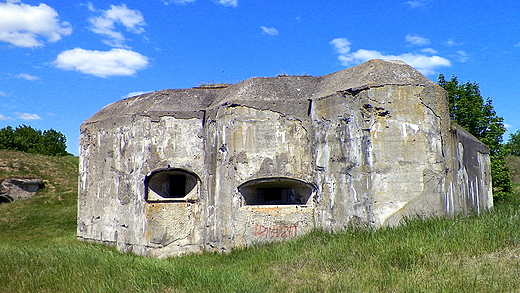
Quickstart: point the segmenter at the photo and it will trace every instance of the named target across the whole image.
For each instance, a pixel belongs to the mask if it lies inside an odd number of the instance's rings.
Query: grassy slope
[[[41,243],[56,242],[58,237],[67,237],[71,240],[75,239],[73,232],[76,225],[77,179],[78,157],[52,157],[13,151],[0,150],[0,178],[19,177],[39,177],[44,179],[45,188],[38,192],[37,196],[29,200],[19,201],[8,204],[0,205],[0,243],[10,242],[18,244],[29,242]]]
[[[223,255],[209,253],[161,260],[120,253],[109,247],[75,240],[76,192],[76,171],[77,157],[57,158],[0,151],[0,176],[18,172],[41,176],[55,186],[33,198],[0,206],[0,292],[516,292],[520,291],[520,209],[517,202],[497,205],[494,211],[480,216],[411,220],[399,228],[374,231],[351,230],[336,234],[329,234],[318,231],[292,241],[239,250]],[[11,171],[5,171],[5,158],[21,158],[18,168],[11,163]]]

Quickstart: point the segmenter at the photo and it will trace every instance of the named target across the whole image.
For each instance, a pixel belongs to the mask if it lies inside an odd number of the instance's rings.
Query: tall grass
[[[455,218],[409,219],[401,227],[376,230],[350,230],[334,234],[317,231],[295,240],[236,250],[228,254],[205,253],[161,260],[120,253],[111,247],[75,241],[74,209],[66,205],[61,206],[48,195],[36,200],[23,202],[30,209],[40,206],[43,214],[20,216],[24,209],[17,209],[15,220],[9,224],[11,228],[0,230],[0,292],[516,292],[520,291],[520,210],[517,205],[503,203],[490,213]],[[0,211],[4,213],[6,205],[2,205]]]
[[[110,247],[75,240],[76,194],[68,192],[47,192],[28,200],[0,205],[0,292],[520,292],[520,208],[518,199],[498,204],[492,212],[464,217],[417,219],[407,219],[401,227],[373,230],[353,229],[334,234],[316,231],[295,240],[235,250],[228,254],[204,253],[160,260],[121,253]]]

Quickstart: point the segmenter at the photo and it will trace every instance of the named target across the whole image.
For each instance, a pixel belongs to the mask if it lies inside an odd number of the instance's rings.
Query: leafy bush
[[[0,129],[0,149],[6,149],[53,156],[61,156],[70,155],[66,150],[66,137],[61,133],[52,129],[43,131],[35,129],[29,126],[22,125],[13,129],[11,126]]]

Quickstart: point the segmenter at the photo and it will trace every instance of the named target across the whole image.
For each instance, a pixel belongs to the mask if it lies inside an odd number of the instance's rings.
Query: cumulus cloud
[[[0,120],[13,120],[13,118],[5,116],[1,114],[0,115]]]
[[[351,43],[345,38],[336,38],[331,41],[330,44],[332,44],[337,52],[338,53],[342,55],[348,54],[350,51],[350,47]]]
[[[225,6],[229,6],[234,7],[238,6],[238,0],[219,0],[218,3],[223,5]]]
[[[38,80],[39,78],[40,77],[29,75],[31,74],[24,73],[16,75],[17,78],[20,78],[30,81]]]
[[[36,114],[24,113],[15,113],[19,119],[26,120],[38,120],[42,118]]]
[[[80,48],[76,48],[71,50],[60,53],[54,63],[54,65],[58,68],[66,70],[74,70],[79,72],[104,78],[110,76],[126,76],[135,74],[139,70],[144,69],[148,64],[148,58],[134,51],[123,49],[113,49],[109,51],[86,50]]]
[[[20,1],[9,1],[5,3],[0,3],[0,41],[7,42],[19,47],[25,47],[30,48],[43,46],[42,38],[50,42],[55,42],[72,33],[72,29],[69,23],[58,20],[58,14],[54,9],[47,5],[42,3],[37,6],[32,6],[27,4],[17,3]]]
[[[91,23],[91,30],[98,34],[104,35],[108,38],[103,42],[106,44],[113,47],[126,47],[123,42],[127,41],[122,32],[116,29],[116,25],[122,26],[126,31],[137,34],[141,34],[145,31],[143,27],[146,24],[140,11],[136,10],[128,9],[125,4],[119,5],[121,6],[111,5],[110,10],[102,10],[100,16],[89,18],[89,22]],[[95,9],[93,7],[89,6],[89,10]]]
[[[277,35],[279,34],[278,30],[272,27],[271,28],[263,26],[261,26],[262,31],[267,34],[272,35]]]
[[[426,75],[434,74],[437,68],[451,66],[451,62],[447,59],[439,56],[428,56],[425,52],[419,53],[406,53],[398,55],[387,55],[375,50],[360,49],[354,52],[349,51],[351,43],[346,38],[336,38],[329,43],[334,47],[335,51],[339,54],[338,59],[345,66],[352,66],[372,59],[393,60],[401,60],[420,71],[422,73]]]
[[[421,46],[429,45],[430,44],[430,40],[429,39],[414,35],[407,35],[405,38],[406,42],[408,42],[414,45]]]

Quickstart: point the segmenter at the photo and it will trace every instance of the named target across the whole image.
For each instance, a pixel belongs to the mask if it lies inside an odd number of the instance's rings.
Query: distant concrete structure
[[[44,188],[44,183],[43,179],[39,178],[5,178],[0,180],[0,203],[7,203],[12,202],[16,200],[26,199],[35,196],[37,191],[42,188]]]
[[[490,209],[493,205],[488,148],[457,125],[450,123],[446,91],[408,65],[397,61],[372,60],[363,64],[324,76],[282,76],[270,78],[252,78],[228,87],[210,87],[159,91],[122,100],[105,107],[82,124],[81,129],[78,238],[117,245],[120,250],[148,256],[163,257],[205,250],[221,251],[252,244],[296,237],[316,228],[337,232],[353,225],[381,226],[398,224],[403,216],[450,215]]]

